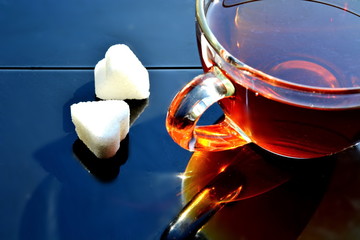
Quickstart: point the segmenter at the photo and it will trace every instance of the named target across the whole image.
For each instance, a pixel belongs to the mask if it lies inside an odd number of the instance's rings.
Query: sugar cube
[[[82,140],[87,147],[99,158],[109,158],[114,156],[120,147],[120,142],[125,138],[129,131],[129,125],[130,113],[129,106],[125,101],[119,100],[109,100],[105,101],[96,101],[82,102],[71,105],[71,117],[74,124],[76,132],[80,140]]]
[[[105,54],[105,58],[99,61],[95,67],[94,75],[95,79],[95,92],[97,97],[101,99],[117,99],[121,100],[128,99],[144,99],[148,98],[150,94],[149,90],[150,86],[149,79],[149,75],[147,69],[145,68],[137,57],[127,45],[123,44],[118,44],[110,47]]]

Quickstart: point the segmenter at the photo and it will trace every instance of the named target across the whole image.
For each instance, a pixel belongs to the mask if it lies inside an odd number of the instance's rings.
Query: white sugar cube
[[[148,98],[150,94],[149,90],[150,86],[149,79],[149,75],[147,70],[129,47],[123,44],[118,44],[110,47],[105,54],[105,58],[99,61],[95,68],[94,74],[95,80],[95,92],[97,97],[101,99],[117,99],[121,100],[128,99],[144,99]]]
[[[74,124],[77,135],[92,152],[99,158],[109,158],[114,156],[120,147],[120,142],[125,138],[129,131],[129,122],[130,116],[129,105],[125,102],[121,100],[109,100],[105,101],[96,101],[82,102],[71,105],[71,117]]]

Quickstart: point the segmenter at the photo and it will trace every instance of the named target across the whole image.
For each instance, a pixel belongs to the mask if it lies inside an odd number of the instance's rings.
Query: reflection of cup
[[[299,235],[310,219],[325,191],[334,166],[334,156],[319,159],[297,160],[290,161],[286,158],[269,153],[252,144],[248,144],[242,147],[225,151],[210,152],[198,151],[193,154],[187,166],[183,177],[182,192],[184,207],[164,231],[161,239],[191,239],[198,234],[204,234],[211,239],[294,239]]]
[[[180,91],[171,104],[166,121],[168,132],[179,145],[190,150],[208,150],[213,151],[231,149],[252,142],[269,151],[279,155],[296,158],[315,158],[338,152],[358,142],[360,137],[360,61],[360,19],[355,10],[360,10],[360,4],[355,1],[336,6],[327,1],[289,1],[283,0],[261,1],[222,1],[196,0],[197,37],[203,66],[206,73],[197,77]],[[218,102],[225,115],[224,120],[217,125],[197,126],[198,120],[208,107]]]
[[[208,240],[261,239],[297,239],[308,225],[322,199],[327,193],[329,183],[332,177],[336,162],[334,157],[328,157],[314,160],[300,160],[288,161],[288,159],[269,154],[259,149],[254,145],[249,144],[245,146],[230,150],[218,152],[195,152],[189,161],[183,178],[182,193],[184,203],[191,201],[198,191],[204,188],[218,173],[225,166],[234,168],[245,178],[244,187],[234,202],[229,203],[217,213],[201,228],[201,232]],[[216,186],[231,185],[226,180],[231,181],[230,177]],[[328,215],[327,223],[335,220]],[[327,214],[335,211],[333,207]],[[310,229],[313,233],[316,226]],[[337,207],[343,210],[343,205]],[[325,219],[321,219],[323,224]]]

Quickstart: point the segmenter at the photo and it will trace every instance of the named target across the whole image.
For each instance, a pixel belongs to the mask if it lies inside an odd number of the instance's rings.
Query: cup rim
[[[335,88],[317,87],[304,85],[295,83],[279,78],[272,76],[271,75],[256,69],[246,64],[235,57],[223,47],[212,32],[206,20],[205,9],[205,2],[209,3],[215,1],[223,1],[221,0],[196,0],[196,17],[197,23],[207,41],[220,57],[229,64],[237,69],[247,71],[245,72],[250,73],[254,76],[260,77],[269,84],[273,86],[285,88],[297,91],[316,93],[342,95],[360,93],[360,87],[340,88]],[[251,0],[246,2],[260,1],[258,0]]]

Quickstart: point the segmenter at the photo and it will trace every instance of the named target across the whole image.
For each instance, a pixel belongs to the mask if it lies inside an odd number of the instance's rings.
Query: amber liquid
[[[289,0],[266,0],[262,1],[250,1],[230,7],[224,6],[222,1],[214,1],[209,7],[206,15],[209,26],[224,48],[234,56],[251,67],[284,80],[305,86],[328,88],[351,88],[360,86],[360,18],[351,8],[353,4],[357,4],[359,9],[360,4],[353,1],[348,4],[336,6],[315,1]],[[300,158],[310,158],[323,156],[337,152],[357,142],[360,137],[360,109],[339,106],[330,109],[314,106],[314,103],[300,105],[289,102],[272,100],[263,92],[253,92],[251,88],[242,86],[234,80],[236,87],[236,102],[231,99],[225,99],[220,103],[226,113],[230,116],[256,144],[272,152],[289,157]],[[210,66],[206,63],[213,62],[211,57],[202,55],[203,64],[205,69]]]

